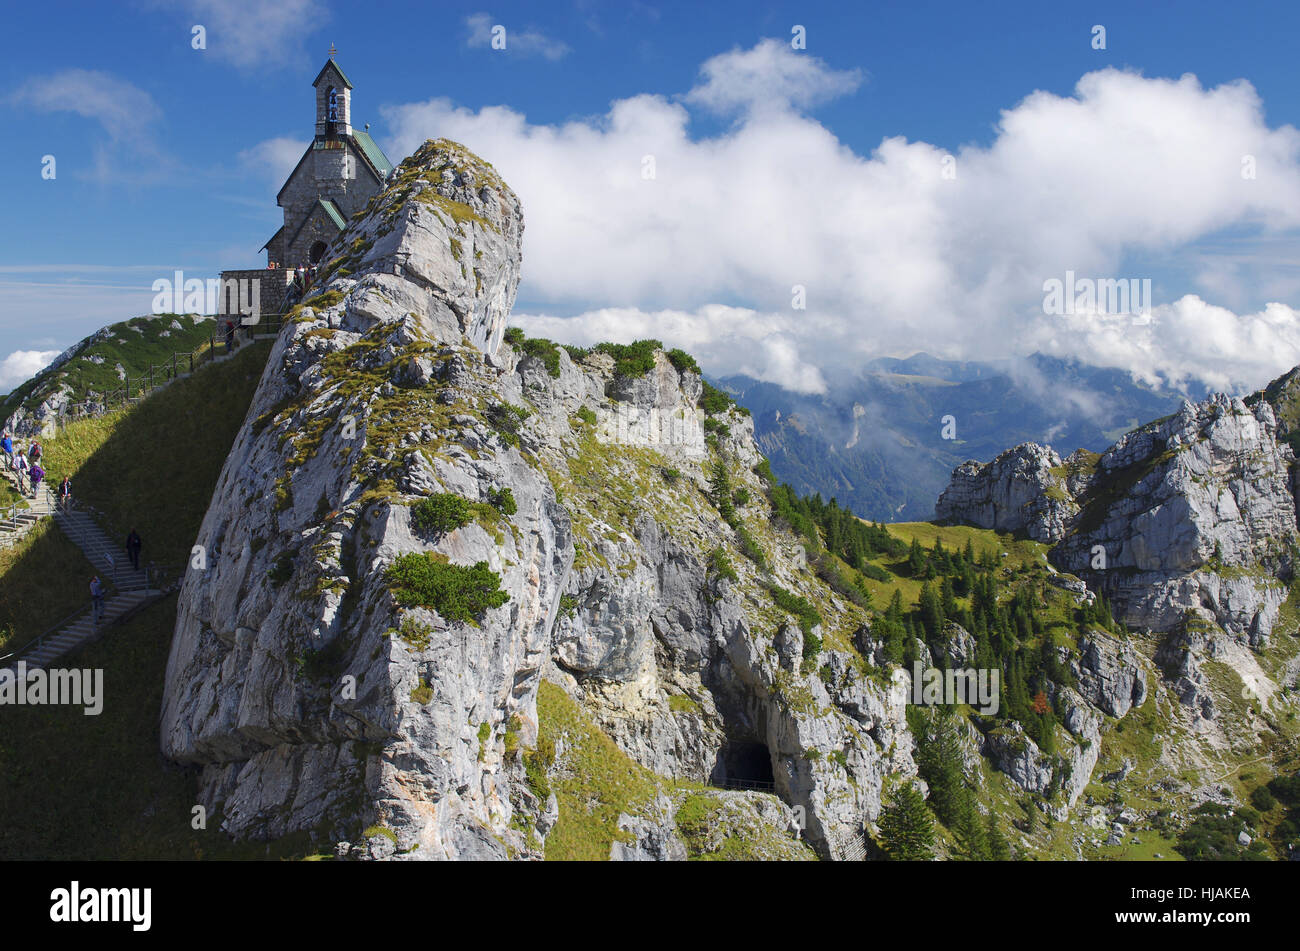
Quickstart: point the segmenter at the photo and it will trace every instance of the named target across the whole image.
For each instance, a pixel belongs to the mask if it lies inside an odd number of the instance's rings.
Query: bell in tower
[[[332,57],[322,69],[313,84],[316,90],[317,108],[316,137],[319,142],[332,142],[352,134],[350,123],[350,96],[352,85]]]

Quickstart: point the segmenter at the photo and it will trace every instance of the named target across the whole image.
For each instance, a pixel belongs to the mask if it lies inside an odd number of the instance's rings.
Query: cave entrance
[[[766,744],[752,741],[730,741],[721,748],[712,775],[713,783],[724,788],[770,790],[774,789],[774,777],[771,762],[771,754]]]

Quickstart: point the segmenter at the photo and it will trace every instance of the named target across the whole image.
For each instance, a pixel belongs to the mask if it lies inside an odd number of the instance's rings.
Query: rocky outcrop
[[[1059,706],[1063,709],[1064,732],[1059,730],[1055,738],[1057,753],[1045,754],[1017,721],[1011,721],[988,732],[983,739],[982,752],[996,768],[1022,789],[1040,796],[1041,807],[1059,820],[1065,820],[1090,781],[1101,751],[1101,715],[1071,688],[1060,688]]]
[[[522,221],[518,201],[490,167],[452,142],[424,145],[335,242],[320,292],[284,327],[200,530],[201,566],[186,575],[168,667],[161,726],[164,753],[201,769],[201,798],[232,836],[270,838],[305,829],[352,856],[407,858],[534,858],[556,812],[527,782],[520,752],[538,744],[537,690],[543,675],[564,687],[628,755],[661,776],[717,783],[770,783],[777,797],[737,810],[762,817],[775,808],[801,811],[804,841],[825,858],[878,814],[883,775],[912,771],[903,686],[871,679],[858,659],[835,650],[806,651],[803,632],[771,599],[773,584],[816,603],[827,632],[862,628],[864,612],[838,598],[808,570],[799,540],[773,526],[747,416],[724,410],[706,438],[699,376],[657,351],[645,374],[619,374],[610,355],[501,342],[519,274]],[[615,858],[677,858],[665,806],[622,817]],[[421,588],[421,597],[400,599],[399,564],[437,578],[452,566],[479,571],[476,587],[499,587],[509,600],[457,612],[462,586]],[[720,458],[749,497],[729,526],[708,500],[705,464]],[[433,494],[453,494],[467,506],[459,524],[423,527],[414,509]]]
[[[1273,411],[1267,400],[1244,401],[1219,395],[1198,404],[1185,403],[1178,413],[1130,432],[1097,458],[1080,451],[1063,462],[1048,448],[1030,445],[1013,449],[986,465],[967,463],[957,469],[938,509],[946,520],[1022,533],[1055,546],[1050,556],[1054,566],[1077,575],[1109,597],[1125,624],[1161,631],[1173,630],[1188,612],[1196,613],[1256,646],[1265,643],[1286,593],[1296,542],[1296,511],[1290,476],[1292,450],[1280,441]]]
[[[1137,652],[1114,637],[1094,628],[1078,638],[1079,656],[1071,659],[1071,671],[1077,682],[1079,692],[1088,702],[1113,717],[1122,718],[1133,706],[1139,706],[1144,702],[1147,692],[1146,680]]]
[[[1054,543],[1064,536],[1066,523],[1078,508],[1064,491],[1062,477],[1052,471],[1063,466],[1060,457],[1048,447],[1027,443],[1006,451],[985,466],[970,460],[954,470],[950,483],[935,505],[935,521],[960,523],[1003,532],[1021,532],[1038,541]]]
[[[1218,396],[1198,405],[1185,403],[1179,414],[1130,433],[1102,456],[1069,537],[1053,551],[1053,562],[1101,587],[1121,609],[1127,623],[1160,631],[1172,630],[1187,611],[1198,612],[1228,631],[1261,645],[1274,625],[1291,569],[1291,552],[1296,540],[1296,517],[1288,470],[1293,458],[1289,448],[1277,442],[1273,410],[1263,401],[1250,410],[1241,400]]]
[[[619,815],[618,826],[630,841],[615,841],[611,848],[611,859],[623,861],[677,861],[694,858],[758,861],[803,861],[815,859],[817,855],[800,840],[800,822],[793,810],[774,797],[756,793],[711,791],[707,793],[679,793],[672,798],[661,794],[643,816]]]

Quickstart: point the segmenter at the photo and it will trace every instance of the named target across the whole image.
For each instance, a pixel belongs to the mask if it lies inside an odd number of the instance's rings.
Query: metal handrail
[[[88,504],[70,498],[67,505],[57,506],[54,515],[60,527],[78,547],[85,551],[84,543],[91,537],[89,528],[78,526],[75,520],[68,517],[72,511],[83,513],[90,519],[94,528],[102,532],[102,528],[97,524],[95,516],[102,520],[106,518],[103,514]],[[126,590],[119,578],[120,568],[117,561],[110,555],[106,555],[109,566],[109,579],[114,590],[122,591]]]
[[[719,789],[741,791],[764,791],[768,792],[775,791],[775,781],[751,780],[733,778],[729,777],[718,781],[711,780],[706,784]]]
[[[56,505],[47,482],[42,482],[43,498],[39,499],[35,498],[29,499],[27,505],[20,509],[17,502],[11,504],[7,515],[0,516],[0,522],[6,521],[12,524],[12,528],[6,530],[6,536],[0,539],[0,548],[4,548],[21,540],[26,534],[26,530],[20,534],[18,520],[20,512],[34,517],[37,522],[42,518],[53,515]]]
[[[222,354],[229,355],[232,351],[223,341],[219,341],[215,328],[210,334],[208,343],[187,352],[173,352],[171,358],[159,364],[150,363],[147,368],[137,373],[134,389],[129,373],[120,385],[93,398],[66,404],[56,416],[56,425],[70,418],[82,418],[103,415],[124,406],[136,403],[181,377],[183,371],[187,376],[205,364],[215,361]],[[236,324],[236,336],[243,334],[250,338],[256,335],[256,330],[265,327],[277,334],[284,325],[286,314],[271,314],[260,317],[257,323],[249,325]]]
[[[24,654],[30,653],[32,649],[39,648],[47,638],[60,632],[75,620],[83,615],[88,609],[93,608],[93,599],[89,599],[73,612],[46,630],[36,638],[27,642],[8,654],[0,655],[0,662]]]

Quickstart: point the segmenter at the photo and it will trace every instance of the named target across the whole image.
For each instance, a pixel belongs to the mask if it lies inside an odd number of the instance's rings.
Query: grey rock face
[[[560,349],[554,369],[501,343],[519,272],[519,202],[487,165],[452,143],[427,143],[338,239],[326,284],[277,340],[198,537],[208,562],[184,579],[160,722],[165,755],[201,767],[201,798],[233,836],[270,838],[301,829],[331,838],[340,854],[374,858],[535,858],[558,813],[526,788],[517,752],[537,743],[536,693],[543,673],[564,685],[627,754],[661,775],[716,782],[767,776],[781,801],[806,813],[806,840],[828,857],[841,834],[878,815],[883,774],[912,770],[903,685],[883,687],[838,651],[805,660],[802,632],[777,609],[760,581],[818,598],[826,624],[853,631],[866,621],[860,611],[835,599],[807,569],[799,541],[772,528],[748,418],[732,410],[717,446],[752,499],[738,514],[765,552],[767,575],[739,553],[739,538],[708,502],[700,377],[657,354],[652,372],[632,380],[615,376],[612,359],[597,352],[576,362]],[[510,599],[465,622],[397,601],[386,573],[401,559],[424,554],[457,566],[485,565]],[[661,808],[622,823],[637,845],[615,849],[618,858],[680,858]],[[473,505],[473,521],[443,532],[419,528],[411,507],[432,493],[455,493]],[[719,548],[729,553],[736,579],[716,577],[710,559]],[[509,488],[517,510],[499,515],[492,501]],[[649,418],[676,420],[675,428],[643,425]]]
[[[951,482],[936,504],[935,519],[940,522],[958,522],[1003,532],[1025,532],[1030,538],[1051,544],[1064,536],[1066,523],[1078,508],[1063,490],[1063,479],[1050,471],[1063,465],[1060,457],[1049,448],[1029,442],[1006,451],[985,466],[970,460],[954,470]]]
[[[688,857],[686,847],[678,836],[674,820],[676,805],[667,796],[660,794],[645,815],[632,816],[625,814],[620,815],[617,821],[618,828],[632,837],[632,842],[615,841],[612,845],[610,859],[616,861],[685,861]]]
[[[1011,721],[1008,726],[991,731],[984,738],[983,754],[990,758],[995,767],[1023,789],[1042,795],[1048,792],[1052,784],[1053,769],[1032,739],[1025,735],[1023,728],[1018,722]]]
[[[407,185],[387,191],[340,239],[343,247],[363,248],[360,276],[335,277],[316,311],[309,308],[279,338],[196,541],[208,554],[208,567],[185,576],[161,715],[163,750],[172,759],[201,765],[204,802],[222,810],[225,830],[237,836],[272,837],[311,827],[341,839],[356,838],[362,825],[381,825],[400,857],[506,857],[501,834],[511,813],[508,771],[501,751],[504,734],[515,724],[524,741],[535,739],[535,679],[549,653],[549,635],[572,547],[568,518],[545,479],[508,445],[475,458],[459,445],[440,452],[428,422],[442,399],[491,382],[486,366],[458,341],[499,339],[517,279],[521,223],[514,195],[475,182],[472,165],[433,185],[427,180],[446,162],[467,163],[462,152],[427,147],[402,169]],[[487,611],[475,628],[395,604],[383,573],[399,556],[425,550],[464,566],[482,562],[498,573],[511,601]],[[406,502],[438,488],[486,503],[489,488],[510,486],[519,509],[505,532],[474,522],[438,537],[416,529]],[[481,278],[451,279],[452,240],[474,259]],[[435,390],[395,388],[411,365],[441,384]],[[395,261],[406,277],[383,273]]]
[[[1076,521],[1073,534],[1053,553],[1053,561],[1099,585],[1122,609],[1126,622],[1160,631],[1171,630],[1188,611],[1202,613],[1228,631],[1261,644],[1271,630],[1286,593],[1276,574],[1290,570],[1288,549],[1296,537],[1296,517],[1289,476],[1291,449],[1277,442],[1273,410],[1263,401],[1250,410],[1241,400],[1217,396],[1198,405],[1186,403],[1176,416],[1128,434],[1098,460],[1095,482],[1106,481],[1111,502],[1099,498],[1088,503],[1089,512]],[[1097,552],[1104,552],[1105,569],[1092,568]]]
[[[1144,702],[1147,690],[1145,676],[1139,662],[1137,652],[1125,646],[1116,638],[1096,629],[1079,637],[1080,658],[1071,661],[1071,668],[1083,697],[1095,706],[1114,717],[1123,717],[1129,709]]]
[[[943,519],[1022,533],[1055,546],[1049,556],[1056,567],[1082,577],[1092,589],[1105,591],[1125,623],[1165,632],[1176,627],[1188,612],[1197,613],[1257,646],[1265,643],[1283,599],[1296,535],[1296,513],[1290,471],[1294,459],[1289,447],[1279,442],[1273,410],[1264,399],[1249,407],[1240,399],[1217,395],[1199,404],[1185,403],[1178,413],[1128,433],[1098,458],[1077,452],[1063,463],[1049,449],[1028,444],[1009,451],[985,466],[969,462],[958,468],[936,511]]]

